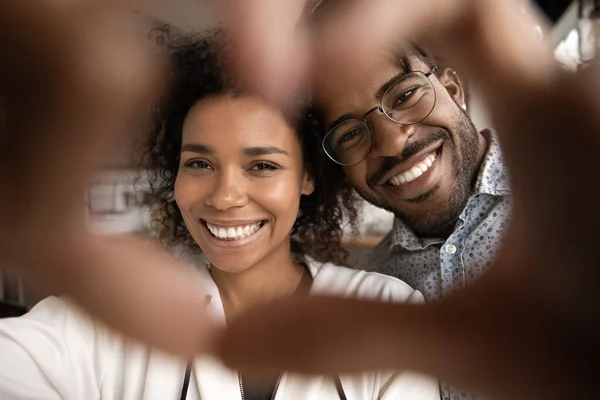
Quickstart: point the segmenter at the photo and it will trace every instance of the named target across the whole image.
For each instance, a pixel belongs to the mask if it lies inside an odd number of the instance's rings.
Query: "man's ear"
[[[444,68],[440,73],[438,79],[444,86],[448,92],[459,106],[466,110],[466,98],[463,85],[458,75],[455,71],[450,68]]]

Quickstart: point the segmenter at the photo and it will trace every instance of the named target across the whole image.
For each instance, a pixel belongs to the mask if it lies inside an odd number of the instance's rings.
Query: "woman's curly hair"
[[[166,100],[160,108],[158,121],[147,143],[144,160],[145,165],[150,171],[150,183],[155,211],[153,215],[155,227],[166,245],[183,245],[193,252],[202,252],[186,228],[180,211],[174,199],[174,186],[179,167],[183,125],[189,110],[197,101],[210,96],[221,94],[243,95],[224,66],[228,47],[226,35],[218,29],[202,35],[169,41],[168,45],[172,66],[171,86]],[[313,178],[315,188],[313,194],[301,197],[299,214],[292,230],[292,252],[298,256],[308,255],[319,261],[346,264],[347,252],[341,246],[344,221],[356,221],[357,213],[354,194],[343,183],[345,179],[341,170],[332,171],[333,165],[322,151],[319,127],[309,108],[299,116],[287,117],[296,132],[302,148],[304,167]]]

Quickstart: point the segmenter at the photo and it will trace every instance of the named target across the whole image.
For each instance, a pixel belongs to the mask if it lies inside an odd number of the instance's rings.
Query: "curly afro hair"
[[[228,44],[226,35],[221,29],[198,35],[172,40],[167,43],[172,65],[171,87],[166,99],[159,110],[159,118],[145,146],[144,164],[150,171],[150,183],[155,211],[153,215],[155,228],[166,246],[182,246],[193,253],[201,253],[201,250],[186,228],[180,211],[174,199],[174,187],[179,167],[183,124],[190,109],[198,100],[223,93],[242,97],[245,93],[237,87],[234,78],[225,67]],[[306,108],[300,114],[287,118],[294,129],[302,147],[304,167],[314,180],[314,193],[301,197],[299,214],[292,229],[291,249],[295,256],[303,257],[307,255],[318,261],[345,264],[348,254],[341,246],[344,221],[357,221],[356,198],[349,187],[332,182],[332,166],[322,149],[318,124],[310,109]],[[335,179],[341,183],[344,179],[343,173]]]

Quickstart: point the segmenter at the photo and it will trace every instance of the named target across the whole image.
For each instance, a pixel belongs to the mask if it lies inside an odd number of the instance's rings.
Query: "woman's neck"
[[[269,302],[278,298],[289,297],[296,292],[302,280],[304,269],[302,265],[294,262],[290,249],[270,254],[258,263],[239,273],[231,273],[220,270],[215,266],[211,268],[211,275],[219,290],[227,319],[231,318],[241,312],[252,307]]]

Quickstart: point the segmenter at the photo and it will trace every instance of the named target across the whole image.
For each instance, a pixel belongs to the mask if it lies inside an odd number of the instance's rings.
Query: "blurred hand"
[[[92,313],[114,327],[141,340],[187,357],[211,348],[216,329],[206,315],[200,279],[191,269],[176,265],[172,258],[137,240],[100,239],[89,237],[85,232],[82,202],[85,181],[111,150],[119,138],[142,128],[163,87],[162,61],[150,53],[146,37],[129,12],[132,1],[103,1],[89,0],[61,1],[30,0],[0,2],[0,105],[3,109],[0,118],[0,184],[4,194],[0,199],[0,260],[3,265],[15,266],[56,293],[67,293]]]
[[[513,217],[503,248],[488,274],[465,290],[438,303],[422,307],[377,304],[350,300],[319,298],[291,301],[250,312],[231,324],[221,345],[222,354],[228,365],[326,374],[384,368],[410,369],[430,373],[463,387],[512,399],[595,398],[596,384],[600,301],[596,293],[600,277],[594,244],[599,241],[600,212],[593,183],[600,154],[600,118],[597,113],[600,80],[597,66],[576,76],[562,74],[553,62],[552,53],[532,27],[533,12],[522,13],[525,1],[455,0],[385,1],[349,1],[346,10],[331,17],[312,48],[313,76],[318,80],[343,70],[360,73],[361,63],[381,44],[414,37],[424,37],[453,60],[481,86],[500,137],[510,171],[513,190]]]
[[[268,100],[284,108],[297,107],[296,99],[300,96],[305,97],[311,75],[312,45],[309,31],[304,16],[307,0],[278,1],[274,0],[253,0],[249,1],[229,0],[213,0],[214,5],[220,10],[223,22],[233,40],[234,50],[231,55],[232,69],[236,72],[241,84],[254,91],[259,93]]]
[[[321,373],[379,368],[406,368],[431,373],[465,386],[514,398],[566,398],[589,397],[598,367],[588,363],[597,353],[598,305],[595,289],[600,277],[594,255],[600,212],[596,210],[597,197],[584,177],[593,177],[600,154],[599,120],[594,112],[598,94],[596,68],[578,76],[561,75],[552,64],[551,52],[532,33],[528,21],[516,11],[524,2],[516,0],[441,0],[352,2],[317,34],[300,22],[304,2],[266,0],[222,2],[229,23],[240,23],[233,31],[240,55],[234,64],[258,92],[285,104],[311,79],[325,79],[338,61],[357,72],[375,44],[419,35],[444,39],[440,50],[449,50],[480,85],[492,110],[511,173],[514,191],[514,214],[505,246],[490,272],[473,286],[444,301],[424,308],[318,298],[277,305],[250,313],[232,324],[220,347],[222,355],[231,366],[279,368]],[[16,264],[39,279],[67,292],[96,315],[137,338],[185,356],[211,349],[218,334],[205,315],[199,280],[191,271],[174,265],[170,258],[133,241],[96,240],[85,236],[78,206],[85,178],[116,137],[136,128],[139,105],[160,91],[160,74],[132,33],[132,23],[123,13],[129,2],[86,0],[57,2],[41,1],[0,3],[0,93],[5,122],[0,128],[0,184],[8,195],[0,198],[0,247],[3,262]],[[294,51],[293,43],[304,43],[301,51]]]

